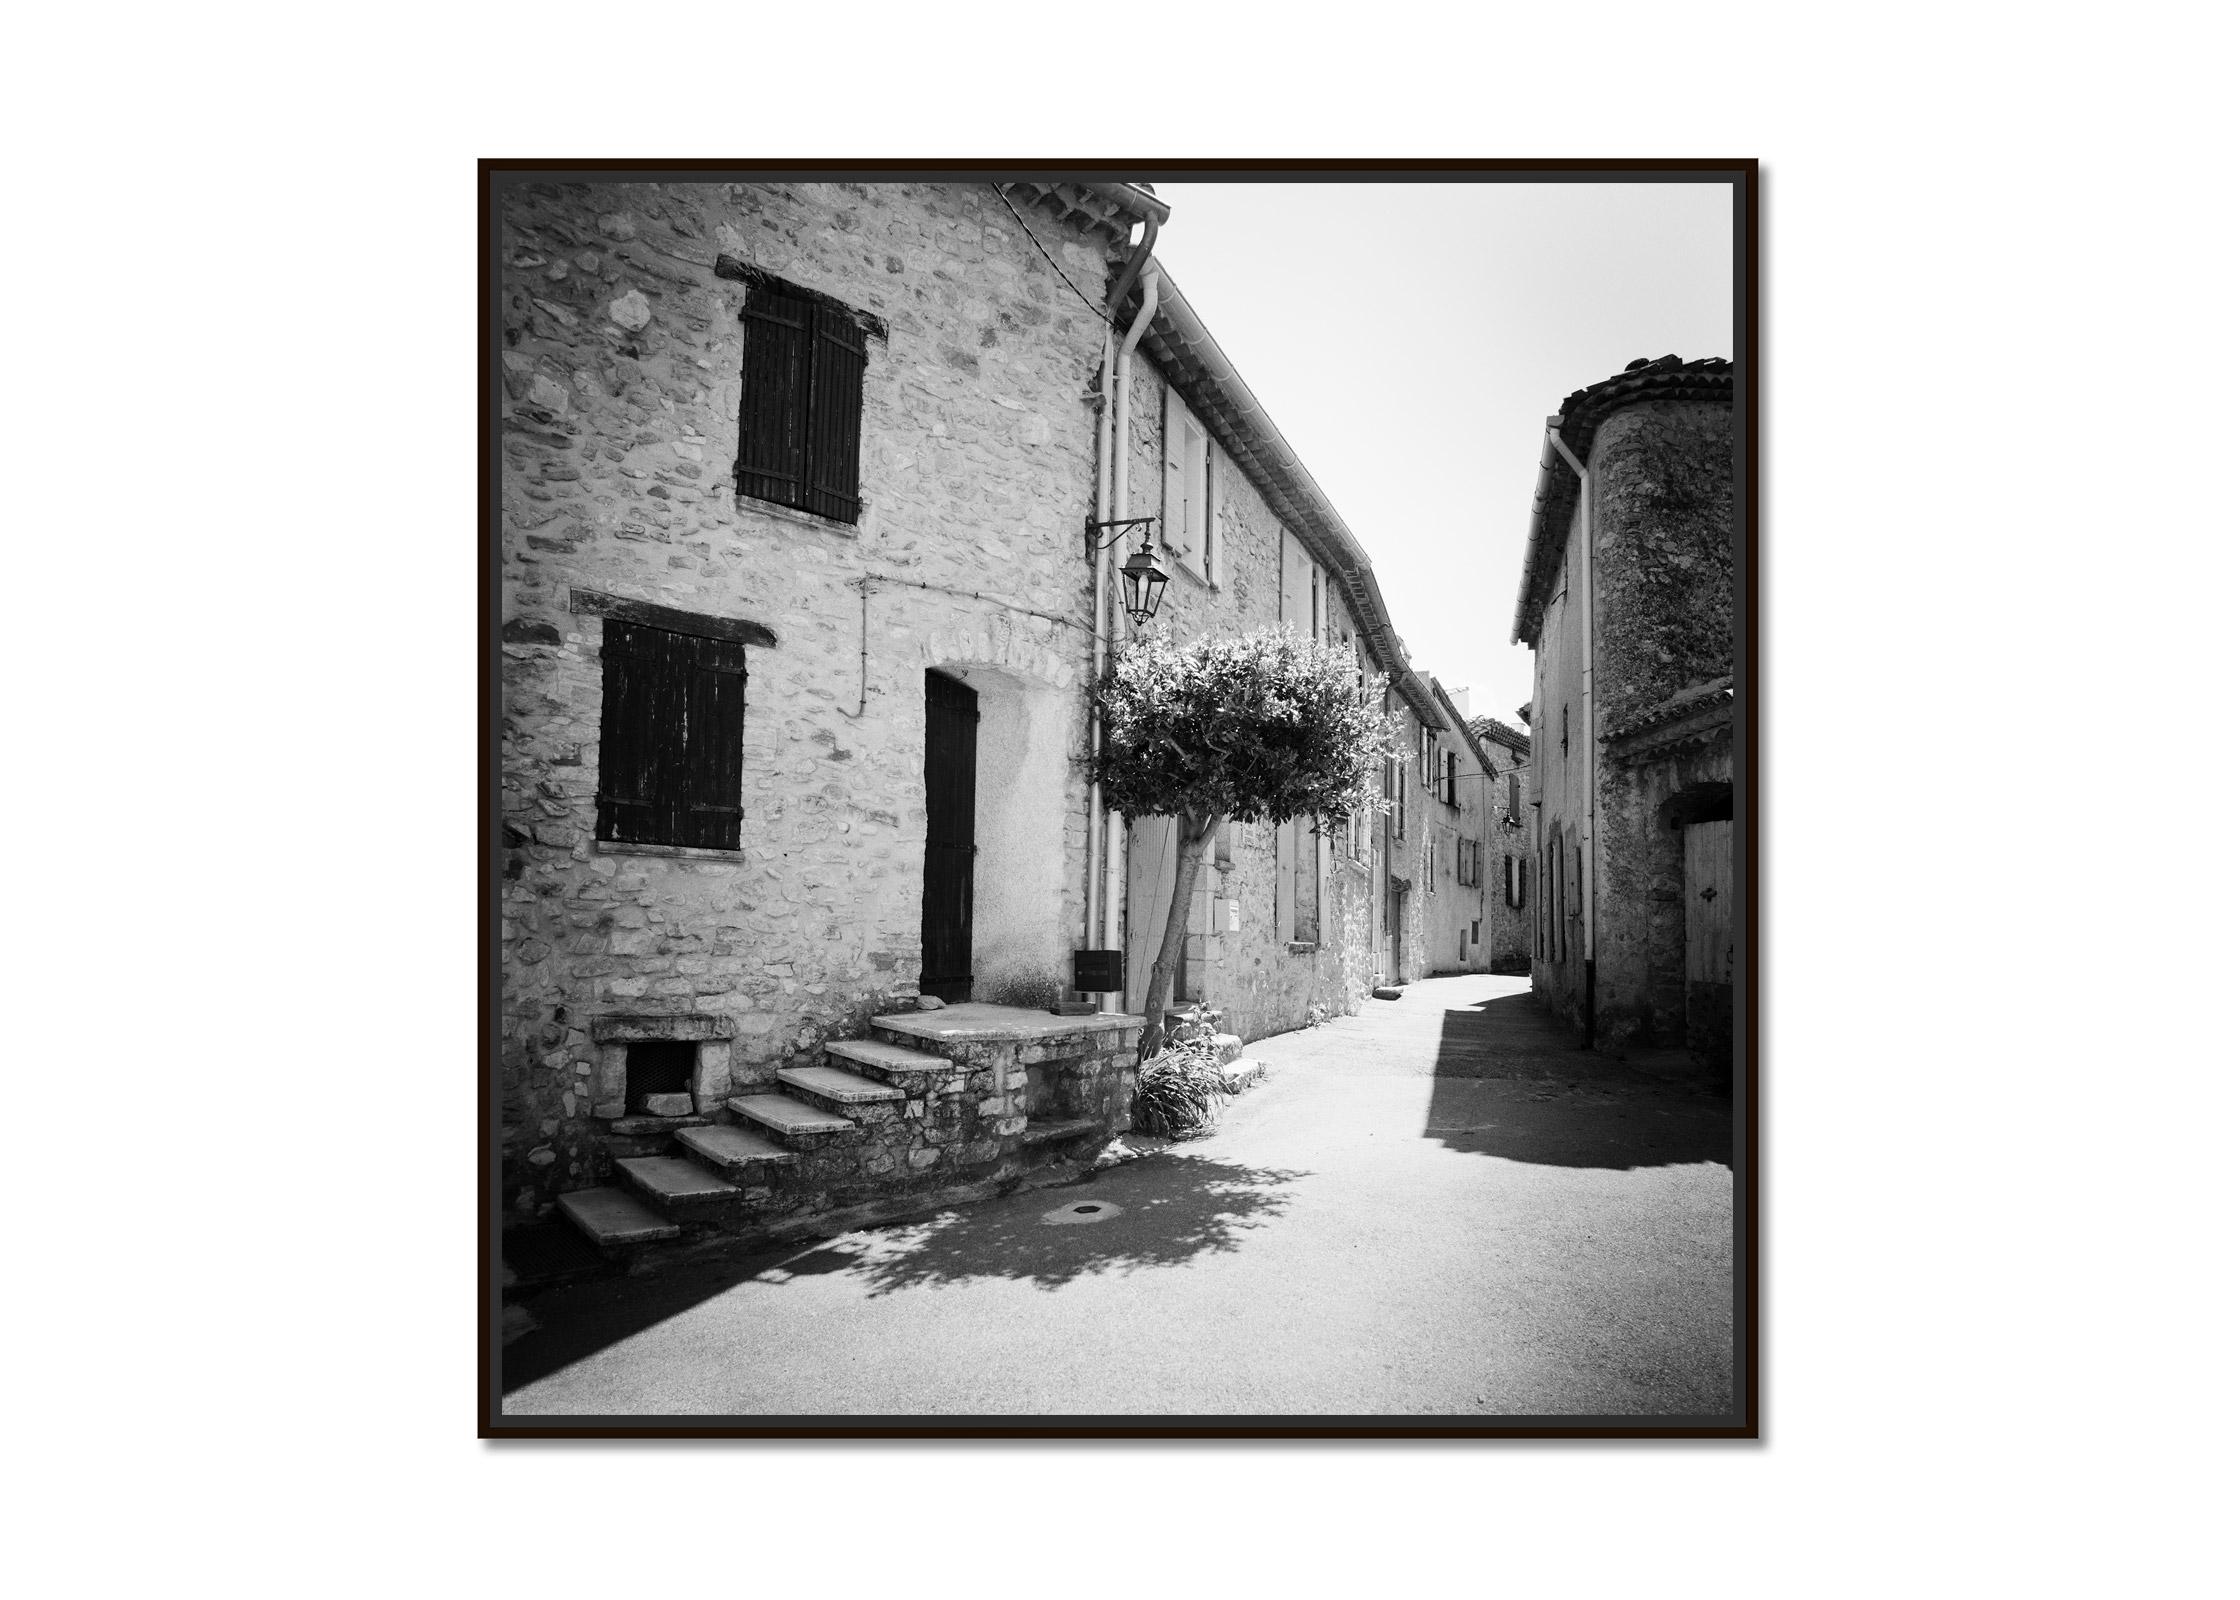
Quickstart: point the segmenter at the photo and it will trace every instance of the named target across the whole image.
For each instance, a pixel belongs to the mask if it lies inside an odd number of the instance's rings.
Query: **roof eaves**
[[[1576,459],[1589,461],[1596,431],[1607,418],[1633,404],[1677,400],[1733,404],[1734,366],[1727,358],[1705,358],[1684,362],[1674,354],[1651,360],[1641,358],[1619,373],[1567,395],[1551,424]],[[1579,491],[1577,478],[1544,429],[1540,461],[1513,624],[1512,641],[1537,648],[1540,617],[1562,560]]]
[[[1370,653],[1425,723],[1441,721],[1430,692],[1414,679],[1367,554],[1172,279],[1154,258],[1161,280],[1153,319],[1141,346],[1199,416],[1293,534],[1340,583]],[[1142,299],[1138,289],[1121,315],[1126,322]]]

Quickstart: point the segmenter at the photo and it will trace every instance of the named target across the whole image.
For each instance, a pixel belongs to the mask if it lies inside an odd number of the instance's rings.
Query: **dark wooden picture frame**
[[[480,618],[479,875],[480,1045],[475,1093],[479,1162],[476,1178],[478,1436],[492,1440],[631,1438],[1520,1438],[1756,1440],[1761,1424],[1760,1250],[1764,1187],[1761,1141],[1760,844],[1760,421],[1766,371],[1760,318],[1759,173],[1755,159],[1354,162],[793,162],[778,166],[724,160],[575,161],[485,159],[478,173],[479,331],[476,406],[481,431],[476,578]],[[1680,182],[1730,185],[1734,194],[1732,849],[1734,921],[1732,1074],[1733,1274],[1732,1409],[1714,1416],[1040,1416],[508,1416],[503,1412],[506,1299],[500,1233],[508,1205],[500,1131],[506,1119],[501,1068],[505,997],[500,928],[514,838],[507,819],[500,747],[506,725],[504,646],[534,634],[509,622],[501,513],[507,419],[500,188],[512,183],[884,181],[984,183],[1019,176],[1182,181]],[[695,613],[585,587],[566,603],[574,612],[696,640],[681,671],[726,685],[740,672],[748,686],[788,633],[785,616],[694,620]],[[724,823],[673,824],[676,856],[732,859],[740,855],[736,815]],[[792,516],[855,520],[857,487],[852,470],[802,494]],[[724,1024],[712,1022],[694,1038],[634,1038],[620,1025],[598,1042],[622,1063],[632,1042],[695,1049],[720,1043]],[[819,369],[839,373],[849,340],[884,339],[887,331],[850,324]],[[1475,862],[1475,877],[1501,902],[1512,893],[1505,863]],[[804,298],[808,339],[839,316]],[[731,442],[707,448],[708,466],[719,481]],[[777,461],[787,442],[773,433],[764,456]],[[716,779],[736,785],[735,768]]]

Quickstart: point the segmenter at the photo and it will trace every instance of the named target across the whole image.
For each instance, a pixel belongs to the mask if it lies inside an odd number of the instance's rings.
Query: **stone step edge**
[[[937,1053],[917,1050],[881,1039],[829,1040],[823,1047],[825,1055],[847,1062],[850,1068],[874,1076],[889,1074],[912,1078],[936,1075],[961,1075],[971,1070],[965,1063]]]
[[[860,1132],[860,1126],[847,1118],[819,1113],[816,1108],[776,1093],[731,1098],[725,1102],[728,1109],[758,1126],[771,1128],[782,1134],[823,1134]],[[806,1116],[795,1118],[767,1106],[757,1108],[757,1101],[792,1106]]]
[[[1099,1118],[1050,1119],[1046,1121],[1030,1120],[1019,1136],[1021,1144],[1030,1145],[1062,1141],[1104,1131],[1104,1123]]]
[[[880,1080],[834,1067],[782,1068],[775,1075],[776,1081],[795,1093],[834,1107],[900,1102],[910,1097],[904,1089]],[[847,1081],[828,1087],[819,1080],[819,1074]]]
[[[704,1166],[685,1157],[654,1155],[616,1160],[614,1166],[632,1188],[657,1204],[709,1205],[736,1199],[740,1191],[738,1186],[711,1174]],[[675,1186],[668,1175],[680,1167],[699,1182],[691,1189]]]
[[[736,1179],[750,1174],[752,1168],[797,1164],[798,1154],[773,1143],[752,1131],[729,1123],[678,1131],[676,1142],[693,1159],[728,1178]],[[760,1149],[739,1149],[739,1142],[750,1142]]]
[[[556,1202],[560,1212],[598,1247],[611,1248],[677,1238],[681,1227],[648,1208],[625,1190],[606,1186],[563,1193]]]

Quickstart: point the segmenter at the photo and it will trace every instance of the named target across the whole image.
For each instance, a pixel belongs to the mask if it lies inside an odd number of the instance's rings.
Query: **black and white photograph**
[[[1564,1433],[1749,1437],[1755,1430],[1750,794],[1754,165],[1610,161],[1473,168],[793,170],[484,164],[487,868],[487,1433],[834,1431]]]
[[[2232,926],[2234,500],[2230,13],[2200,6],[1476,7],[583,5],[212,5],[27,9],[10,32],[8,807],[10,1593],[269,1599],[707,1593],[1753,1600],[2212,1595],[2231,1588]]]

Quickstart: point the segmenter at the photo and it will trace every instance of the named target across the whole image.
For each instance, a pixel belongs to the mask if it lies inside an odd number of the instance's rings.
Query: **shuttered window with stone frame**
[[[740,844],[745,671],[743,645],[607,617],[601,649],[603,676],[596,838],[606,842],[737,850]]]
[[[736,488],[739,494],[854,525],[860,517],[859,466],[863,379],[867,359],[866,328],[849,310],[775,281],[764,279],[749,283],[743,312],[744,350]]]

